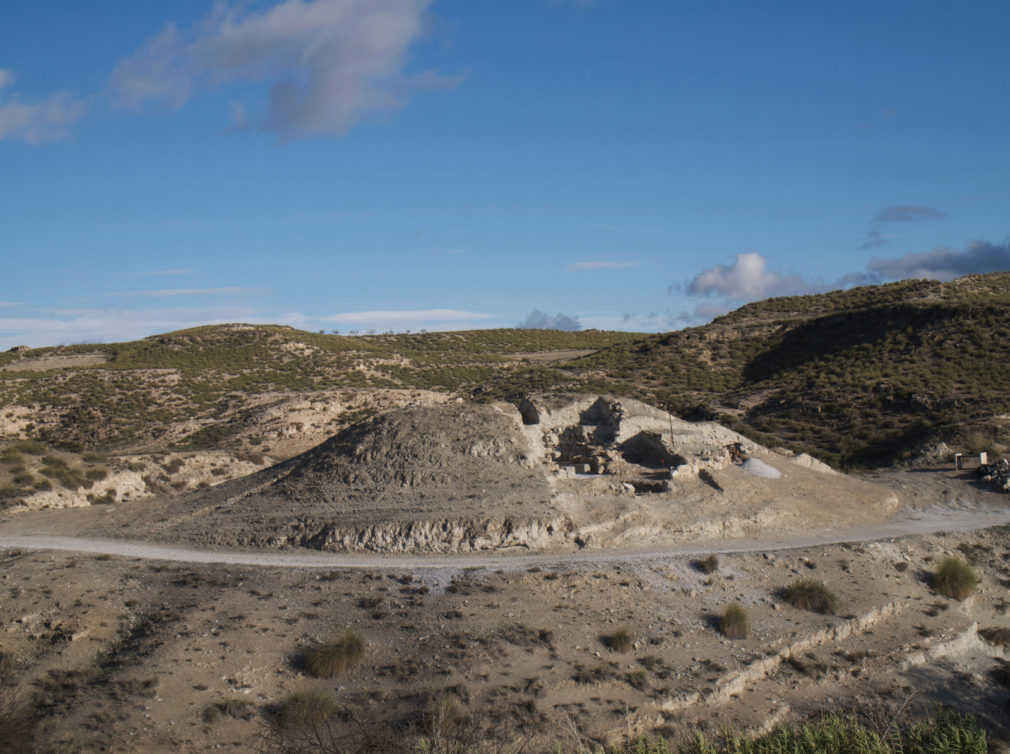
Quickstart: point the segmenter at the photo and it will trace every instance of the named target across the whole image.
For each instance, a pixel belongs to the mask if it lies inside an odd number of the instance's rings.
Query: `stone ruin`
[[[989,483],[998,490],[1006,492],[1010,492],[1010,462],[1006,458],[1002,458],[994,463],[981,463],[976,470],[976,474],[981,480]]]
[[[636,492],[659,492],[669,489],[669,479],[697,475],[706,469],[714,469],[741,463],[749,457],[753,448],[742,436],[713,422],[690,423],[639,401],[599,397],[565,399],[546,397],[526,397],[518,406],[525,430],[533,442],[542,444],[549,468],[561,477],[574,477],[578,475],[614,475],[627,480]]]

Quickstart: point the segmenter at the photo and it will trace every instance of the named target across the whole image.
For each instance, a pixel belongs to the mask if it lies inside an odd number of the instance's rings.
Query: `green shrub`
[[[612,651],[621,653],[629,651],[632,647],[634,642],[634,638],[630,631],[626,628],[622,627],[617,629],[611,634],[603,637],[603,642],[606,647]]]
[[[968,597],[975,589],[979,582],[978,577],[972,568],[965,561],[952,557],[948,557],[943,560],[931,578],[931,585],[934,591],[943,596],[961,601]]]
[[[328,693],[316,691],[305,691],[294,693],[288,696],[277,710],[276,721],[280,728],[290,730],[323,725],[333,717],[338,710],[336,699]]]
[[[823,614],[834,614],[838,606],[838,599],[827,587],[824,583],[811,579],[803,579],[792,584],[783,593],[784,600],[793,607]]]
[[[747,611],[741,606],[735,603],[728,606],[719,620],[719,630],[726,638],[733,639],[742,639],[746,638],[749,632],[749,617]]]
[[[315,677],[322,678],[330,678],[343,671],[360,660],[365,654],[365,644],[357,634],[349,631],[336,640],[314,647],[306,652],[304,664],[308,673]]]

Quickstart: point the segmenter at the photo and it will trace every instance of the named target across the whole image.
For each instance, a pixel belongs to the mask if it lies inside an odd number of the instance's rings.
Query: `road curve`
[[[214,550],[129,540],[22,534],[10,535],[0,534],[0,549],[51,550],[194,564],[219,564],[258,567],[317,569],[376,569],[435,570],[473,567],[511,569],[534,565],[545,566],[576,565],[582,563],[618,563],[717,553],[771,552],[842,543],[864,543],[906,536],[946,532],[963,532],[1010,524],[1010,507],[955,503],[934,506],[924,510],[907,510],[891,521],[877,526],[846,529],[786,538],[717,540],[676,543],[648,549],[586,550],[565,553],[495,552],[452,555],[437,554],[346,553]]]

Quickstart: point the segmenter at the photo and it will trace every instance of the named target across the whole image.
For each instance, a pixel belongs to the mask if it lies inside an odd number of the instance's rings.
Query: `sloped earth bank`
[[[770,451],[717,424],[685,422],[637,401],[588,397],[527,399],[518,409],[510,404],[417,406],[392,410],[353,425],[313,449],[269,469],[198,492],[169,499],[106,507],[79,518],[79,533],[224,547],[295,547],[337,552],[458,553],[517,550],[555,552],[655,546],[677,542],[756,538],[846,529],[883,523],[907,503],[887,485],[839,474],[810,457]]]

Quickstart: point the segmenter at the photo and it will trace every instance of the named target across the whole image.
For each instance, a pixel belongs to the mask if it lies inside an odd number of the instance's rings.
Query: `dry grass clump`
[[[735,603],[728,606],[719,620],[719,630],[726,638],[733,639],[742,639],[746,638],[749,632],[749,617],[746,609]]]
[[[697,566],[698,570],[707,575],[715,572],[719,567],[719,559],[717,555],[713,553],[702,559],[697,562]]]
[[[305,656],[305,668],[313,676],[319,678],[331,678],[361,660],[365,652],[365,646],[363,641],[356,633],[348,631],[342,637],[310,649]]]
[[[223,716],[246,720],[251,719],[255,713],[253,705],[249,700],[237,698],[231,698],[208,705],[203,711],[202,716],[203,722],[209,725],[215,723]]]
[[[975,589],[979,582],[978,576],[968,563],[957,558],[949,557],[943,560],[932,575],[931,584],[934,591],[943,596],[961,601],[968,597]]]
[[[838,607],[838,599],[823,582],[811,579],[802,579],[789,586],[783,593],[783,598],[787,603],[796,608],[824,614],[834,614]]]
[[[287,730],[319,726],[325,723],[337,713],[339,707],[334,697],[327,693],[316,691],[304,691],[294,693],[288,696],[277,710],[276,721],[280,728]]]
[[[992,628],[985,628],[978,631],[979,635],[988,643],[1005,649],[1010,648],[1010,628],[1000,627],[994,627]]]
[[[621,627],[616,630],[610,635],[603,637],[603,642],[606,647],[612,651],[621,653],[629,651],[632,647],[634,642],[634,637],[627,628]]]

